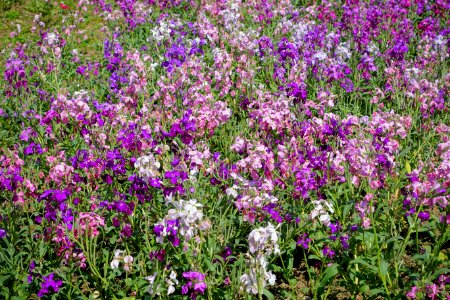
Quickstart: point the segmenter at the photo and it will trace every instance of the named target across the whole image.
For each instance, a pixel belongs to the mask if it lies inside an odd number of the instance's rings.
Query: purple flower
[[[427,221],[430,217],[430,216],[429,212],[425,211],[423,212],[419,212],[418,217],[419,218],[423,221]]]
[[[121,234],[126,237],[131,237],[133,230],[132,232],[132,228],[130,224],[125,224],[122,229]]]
[[[194,292],[204,294],[205,291],[207,287],[205,282],[199,282],[194,285]]]
[[[335,254],[335,251],[327,246],[325,246],[322,251],[323,255],[326,257],[333,258]]]
[[[149,257],[151,261],[152,260],[156,258],[159,261],[163,261],[165,257],[166,251],[164,249],[160,249],[162,250],[153,251],[149,253]]]
[[[2,238],[6,237],[7,233],[5,229],[1,228],[0,229],[0,238]]]
[[[345,235],[344,235],[340,237],[340,240],[343,248],[347,250],[348,248],[349,250],[349,246],[348,242],[349,236]]]
[[[304,233],[304,234],[300,236],[297,242],[297,245],[303,247],[301,248],[307,249],[309,248],[309,244],[311,240],[312,239],[308,238],[308,234],[306,233]]]
[[[333,234],[340,230],[341,228],[341,227],[339,223],[340,222],[336,222],[335,224],[332,223],[331,222],[329,226],[331,230],[332,235]]]
[[[53,290],[54,293],[57,293],[59,291],[59,287],[61,287],[62,283],[62,281],[60,280],[54,280],[54,274],[52,273],[47,276],[44,276],[43,279],[44,280],[41,284],[41,288],[38,293],[38,297],[42,297],[50,292],[50,290]]]
[[[163,231],[164,230],[164,226],[161,224],[157,225],[155,225],[153,230],[155,234],[155,235],[159,237]]]
[[[406,297],[409,299],[416,299],[416,293],[418,292],[418,288],[415,286],[414,285],[410,291],[406,293]]]
[[[185,272],[183,273],[183,277],[189,280],[189,282],[182,286],[182,294],[188,294],[190,290],[190,295],[191,299],[195,300],[198,294],[204,294],[205,290],[206,290],[207,286],[204,280],[206,276],[205,274],[199,272],[189,271],[190,272]]]

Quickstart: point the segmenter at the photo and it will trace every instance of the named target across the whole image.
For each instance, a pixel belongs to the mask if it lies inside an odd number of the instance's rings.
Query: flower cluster
[[[267,257],[273,254],[279,254],[280,250],[278,244],[278,233],[273,225],[269,223],[268,226],[255,229],[250,233],[248,238],[249,242],[249,249],[250,253],[248,262],[249,266],[249,273],[243,274],[240,278],[241,283],[244,285],[246,292],[256,294],[261,293],[268,283],[270,285],[275,285],[276,277],[271,271],[267,271],[268,264]]]
[[[206,274],[200,273],[201,272],[188,271],[190,272],[185,272],[183,273],[183,277],[187,279],[189,281],[184,285],[182,287],[182,294],[188,294],[188,292],[192,300],[195,300],[199,294],[202,294],[202,296],[207,288],[207,285],[205,281]]]
[[[142,178],[146,180],[147,180],[159,177],[159,173],[158,169],[160,168],[160,163],[155,159],[154,155],[150,153],[149,155],[143,156],[138,158],[134,164],[134,168],[138,169],[138,175]]]
[[[184,237],[185,241],[189,241],[196,233],[199,226],[199,221],[203,219],[202,204],[198,203],[196,199],[186,200],[172,201],[170,196],[167,202],[176,207],[174,209],[170,209],[164,219],[154,225],[154,232],[156,236],[156,241],[163,244],[165,236],[174,246],[178,246],[180,241],[177,235],[179,233]]]
[[[128,255],[124,256],[125,252],[125,251],[118,249],[114,251],[114,258],[111,262],[110,265],[112,269],[117,269],[122,261],[123,265],[124,263],[123,269],[128,272],[131,272],[134,259],[132,256]]]

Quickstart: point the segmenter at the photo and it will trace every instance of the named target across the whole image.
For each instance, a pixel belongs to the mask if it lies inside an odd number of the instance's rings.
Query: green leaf
[[[333,266],[327,267],[319,284],[319,288],[321,288],[325,287],[332,278],[338,274],[338,265],[336,264],[331,265]]]
[[[405,164],[405,169],[407,173],[411,173],[411,167],[409,161],[406,161]]]
[[[4,275],[6,276],[1,276],[0,279],[0,285],[4,284],[2,283],[4,282],[10,278],[12,276],[10,275]]]
[[[267,298],[267,299],[271,300],[275,299],[275,297],[271,292],[266,289],[264,289],[263,293]]]
[[[377,268],[374,266],[365,261],[366,260],[361,259],[357,258],[359,259],[355,259],[351,261],[350,260],[350,264],[360,264],[368,268],[373,272],[375,273],[377,272]]]
[[[388,272],[389,264],[385,261],[384,260],[380,262],[380,272],[383,278],[386,278],[388,274]]]
[[[361,293],[365,293],[369,291],[370,289],[370,287],[366,284],[364,285],[362,285],[359,289],[359,290]]]
[[[380,288],[376,289],[372,289],[370,292],[370,296],[374,296],[379,294],[383,294],[385,293],[384,289]]]
[[[400,236],[395,236],[391,238],[386,241],[386,245],[387,244],[400,240],[403,240],[404,238]]]

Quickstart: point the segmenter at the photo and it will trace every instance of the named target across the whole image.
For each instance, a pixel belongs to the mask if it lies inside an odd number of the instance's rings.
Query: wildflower
[[[6,237],[7,233],[5,229],[1,228],[0,229],[0,238],[2,238]]]
[[[124,270],[128,272],[130,272],[132,268],[132,264],[134,260],[134,258],[132,256],[128,255],[123,258],[124,266]]]
[[[418,217],[420,219],[423,221],[427,221],[430,217],[430,216],[429,212],[425,211],[423,212],[419,212]]]
[[[160,164],[151,153],[146,156],[139,157],[134,164],[135,168],[138,169],[138,175],[143,178],[147,180],[159,176],[159,172],[158,169],[160,168]]]
[[[207,287],[206,283],[204,281],[206,276],[207,275],[199,272],[189,271],[190,272],[185,272],[183,273],[183,277],[189,280],[189,282],[182,286],[182,294],[188,294],[190,290],[190,295],[191,299],[195,300],[197,296],[197,295],[201,293],[203,295]]]
[[[150,260],[152,260],[156,258],[159,261],[163,261],[165,256],[166,252],[164,249],[160,249],[162,250],[154,251],[150,252],[149,255]]]
[[[44,276],[43,279],[44,280],[41,284],[41,288],[38,293],[38,297],[42,297],[49,293],[51,289],[55,293],[57,293],[62,284],[62,280],[54,280],[54,274],[52,273],[47,276]]]
[[[240,277],[240,281],[243,285],[247,293],[258,294],[258,291],[263,289],[267,284],[274,285],[276,281],[276,277],[271,271],[267,271],[268,262],[265,256],[262,255],[255,258],[252,257],[250,260],[250,268],[249,273],[245,273]]]
[[[315,207],[311,213],[310,216],[311,219],[315,219],[318,215],[320,221],[323,225],[328,226],[331,224],[331,218],[328,212],[333,213],[334,213],[334,209],[332,208],[331,204],[324,200],[315,200],[311,202],[315,205]]]
[[[416,293],[417,293],[419,289],[418,290],[417,286],[413,286],[410,291],[406,293],[406,297],[409,299],[416,299]]]
[[[249,247],[250,253],[263,252],[268,255],[272,254],[276,254],[280,253],[280,251],[277,243],[278,239],[278,235],[273,225],[269,223],[268,227],[262,227],[255,229],[250,233],[248,238],[249,240]]]
[[[322,251],[323,255],[326,257],[333,258],[335,254],[335,251],[327,246],[325,246]]]
[[[155,274],[145,277],[145,280],[149,281],[148,293],[152,295],[153,295],[155,291],[154,290],[154,283],[157,276],[157,272],[153,273]],[[158,284],[157,290],[159,290],[159,286]]]
[[[312,239],[308,238],[308,234],[307,233],[303,233],[305,234],[301,235],[297,241],[297,245],[303,247],[301,248],[307,249],[309,248],[309,244],[311,240]]]
[[[227,286],[231,284],[231,281],[229,277],[226,277],[224,280],[224,284]]]
[[[431,285],[427,285],[426,288],[427,296],[431,299],[437,299],[437,297],[440,291],[439,290],[438,286],[435,284],[429,284]]]
[[[167,204],[172,204],[176,209],[170,209],[164,219],[154,225],[154,232],[157,237],[156,240],[159,243],[163,243],[165,236],[174,246],[178,246],[179,242],[178,233],[188,241],[194,236],[199,226],[199,222],[203,219],[202,204],[198,203],[196,199],[192,199],[188,201],[182,200],[175,202],[171,200],[171,197],[168,197]]]
[[[347,250],[348,248],[349,250],[349,246],[348,241],[349,237],[348,235],[344,235],[340,237],[340,241],[342,245],[343,248]]]
[[[166,283],[168,284],[168,288],[167,295],[169,295],[175,292],[175,285],[178,285],[179,282],[176,277],[177,277],[177,273],[176,272],[172,270],[170,274],[168,279],[166,279]]]
[[[110,264],[111,268],[114,269],[118,268],[121,260],[123,259],[123,254],[126,252],[118,249],[114,251],[114,258]]]

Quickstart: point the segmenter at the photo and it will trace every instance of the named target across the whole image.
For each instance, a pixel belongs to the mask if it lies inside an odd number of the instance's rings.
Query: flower
[[[327,246],[325,246],[322,251],[323,255],[326,257],[333,258],[335,254],[335,251]]]
[[[115,269],[119,267],[120,262],[124,260],[123,253],[124,255],[125,251],[117,249],[114,252],[114,258],[111,262],[110,265],[112,269]],[[129,260],[129,257],[131,257],[131,261],[132,261],[132,257],[130,256],[125,256],[127,257],[127,260]]]
[[[419,290],[417,286],[413,286],[410,291],[406,293],[406,297],[409,299],[416,299],[416,294],[418,291]]]
[[[268,255],[272,254],[276,254],[280,253],[280,251],[277,243],[278,239],[278,234],[276,231],[274,226],[270,223],[267,227],[262,227],[255,229],[250,233],[248,238],[249,240],[249,247],[250,253],[263,252]]]
[[[176,277],[177,277],[177,273],[176,272],[172,270],[170,274],[168,279],[166,279],[166,283],[168,284],[168,288],[167,295],[169,295],[175,292],[175,285],[178,285],[179,282]]]
[[[430,216],[429,212],[425,211],[423,212],[419,212],[418,214],[418,218],[422,220],[423,221],[427,221],[430,217]]]
[[[159,176],[159,172],[158,169],[160,168],[160,164],[151,153],[146,156],[139,157],[134,164],[135,168],[138,169],[138,175],[143,178],[147,180]]]
[[[330,203],[324,200],[315,200],[311,202],[315,205],[315,207],[311,213],[310,216],[311,219],[315,219],[318,215],[320,221],[323,225],[328,226],[331,224],[331,219],[328,213],[329,212],[334,214],[334,210]]]
[[[266,256],[261,255],[255,258],[253,256],[250,260],[250,268],[249,273],[244,274],[240,277],[240,281],[244,286],[247,293],[258,294],[258,290],[264,288],[267,284],[274,285],[276,281],[276,277],[271,271],[267,271],[268,262]]]
[[[2,238],[6,237],[7,233],[5,229],[1,228],[0,229],[0,238]]]
[[[307,249],[309,248],[309,244],[311,240],[312,239],[308,238],[308,234],[307,233],[303,233],[305,234],[301,235],[297,241],[297,245],[303,247],[301,248]]]
[[[148,293],[152,295],[153,295],[155,291],[154,290],[154,283],[157,276],[157,272],[153,273],[155,274],[145,277],[145,280],[149,281]],[[159,290],[159,284],[157,287],[157,290]],[[156,293],[159,294],[159,293],[160,292]]]
[[[38,293],[38,297],[42,297],[50,292],[50,290],[53,290],[54,293],[57,293],[62,284],[62,280],[54,280],[54,274],[52,273],[47,276],[44,276],[43,279],[44,280],[41,284],[41,288]]]
[[[116,259],[113,259],[110,264],[111,268],[114,269],[118,268],[120,263],[120,261]]]
[[[204,281],[206,276],[207,275],[202,273],[193,271],[188,271],[190,272],[185,272],[183,273],[183,277],[189,280],[186,284],[182,286],[182,294],[188,294],[190,290],[190,295],[191,299],[195,300],[197,296],[197,295],[201,293],[203,295],[207,287],[206,283]]]

